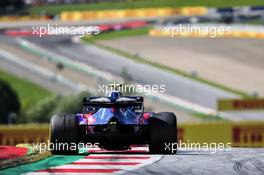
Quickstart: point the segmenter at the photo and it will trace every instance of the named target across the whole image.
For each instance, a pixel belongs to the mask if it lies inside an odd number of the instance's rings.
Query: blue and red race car
[[[148,144],[149,146],[150,153],[155,154],[171,154],[171,150],[165,149],[165,145],[177,142],[177,119],[174,113],[166,112],[159,113],[149,112],[144,112],[143,96],[122,96],[121,92],[114,90],[105,97],[83,97],[83,113],[74,115],[68,114],[63,114],[55,115],[51,118],[50,127],[50,143],[55,143],[58,145],[50,151],[54,154],[74,154],[78,153],[78,149],[65,149],[65,144],[91,143],[92,144],[97,143],[100,148],[111,150],[129,150],[131,145]]]

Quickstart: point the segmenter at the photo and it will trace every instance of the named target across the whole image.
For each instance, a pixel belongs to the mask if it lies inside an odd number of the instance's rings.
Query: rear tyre
[[[154,116],[149,118],[149,149],[151,154],[173,154],[177,152],[177,141],[177,119],[174,113],[166,112],[161,112],[163,113],[159,113]],[[173,149],[172,151],[172,144],[174,144]],[[169,147],[165,146],[167,145],[171,145]]]
[[[57,114],[59,115],[55,115],[51,118],[50,125],[50,147],[52,154],[77,154],[79,150],[78,149],[78,141],[79,143],[78,136],[78,123],[77,119],[74,115],[66,114]]]

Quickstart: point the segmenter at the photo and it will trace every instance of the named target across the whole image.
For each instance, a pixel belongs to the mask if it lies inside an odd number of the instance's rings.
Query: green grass
[[[17,93],[20,100],[22,104],[22,109],[25,109],[30,107],[36,104],[36,102],[37,102],[48,97],[52,95],[52,93],[45,89],[39,86],[28,81],[17,77],[1,70],[0,71],[0,79],[7,81]]]
[[[196,6],[219,7],[243,6],[250,5],[264,5],[264,1],[262,0],[128,0],[125,2],[108,2],[96,3],[86,4],[64,5],[48,5],[36,7],[33,7],[29,8],[29,10],[30,14],[37,15],[44,11],[48,13],[49,14],[58,14],[62,12],[63,11],[72,11],[95,10],[118,9],[129,9],[140,8],[163,7],[173,7]]]
[[[121,55],[132,60],[145,64],[147,64],[160,69],[183,76],[208,85],[236,94],[244,98],[251,98],[251,96],[246,93],[236,89],[230,88],[230,87],[207,80],[201,77],[195,77],[188,73],[181,70],[170,67],[156,62],[151,61],[138,55],[134,55],[119,49],[108,46],[106,46],[95,41],[106,39],[111,39],[124,37],[135,36],[138,34],[143,35],[148,33],[149,26],[145,28],[142,28],[134,30],[132,30],[116,31],[107,33],[103,33],[97,36],[90,38],[92,37],[85,37],[82,39],[86,42],[90,42],[99,47],[110,51],[119,55]]]
[[[131,30],[123,30],[111,32],[104,33],[97,35],[93,37],[89,36],[85,36],[83,39],[87,41],[94,42],[92,41],[105,40],[109,40],[119,38],[125,37],[138,36],[143,35],[147,35],[149,30],[152,27],[142,27],[144,28],[139,28]]]
[[[228,121],[218,116],[215,116],[198,113],[194,113],[196,114],[193,114],[193,116],[200,119],[204,122],[219,121]]]

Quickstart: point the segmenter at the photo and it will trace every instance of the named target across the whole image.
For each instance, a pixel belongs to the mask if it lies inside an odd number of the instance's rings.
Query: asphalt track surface
[[[203,174],[208,175],[215,174],[213,175],[231,174],[238,175],[236,174],[245,175],[262,175],[264,172],[264,148],[259,148],[255,149],[249,148],[232,148],[231,150],[219,151],[214,152],[214,150],[179,150],[177,154],[171,155],[152,155],[148,154],[148,147],[132,147],[132,150],[120,152],[101,151],[98,149],[90,150],[90,154],[79,155],[77,156],[53,156],[47,159],[32,164],[24,165],[0,171],[0,174],[22,174],[36,175],[57,174],[129,174],[142,175],[148,174],[152,175],[161,174],[186,174],[201,175]]]
[[[264,67],[264,54],[263,50],[264,44],[264,40],[258,39],[219,38],[179,38],[153,37],[145,35],[143,36],[127,37],[110,40],[99,41],[98,43],[115,48],[118,48],[131,54],[139,54],[147,60],[190,73],[195,71],[198,76],[210,81],[214,82],[251,94],[254,92],[258,92],[259,96],[264,95],[264,79],[255,75],[260,75],[264,74],[263,65]]]
[[[12,62],[8,61],[8,59],[4,58],[3,55],[0,55],[0,68],[14,75],[24,79],[28,80],[37,84],[43,87],[48,89],[52,92],[62,95],[65,95],[76,92],[75,91],[75,90],[60,83],[56,81],[55,80],[55,79],[48,78],[39,74],[37,74],[33,71],[29,69],[27,69]],[[15,39],[13,38],[7,37],[3,35],[0,35],[0,42],[4,42],[6,44],[13,45],[17,45],[17,43]]]
[[[234,148],[229,151],[219,151],[215,153],[211,153],[210,151],[179,151],[177,155],[165,156],[159,161],[150,165],[148,165],[135,171],[131,172],[131,174],[150,174],[154,175],[159,174],[186,174],[199,175],[203,174],[214,175],[230,174],[251,175],[259,175],[264,174],[264,149],[238,148]]]
[[[32,71],[23,67],[17,65],[8,61],[6,61],[0,54],[0,68],[20,78],[25,79],[29,81],[33,82],[45,88],[50,90],[52,92],[57,93],[55,94],[66,95],[72,93],[74,93],[74,90],[52,79],[39,75]]]
[[[62,55],[71,59],[86,63],[97,68],[111,73],[115,75],[120,75],[123,69],[126,68],[128,72],[133,78],[137,82],[141,84],[148,85],[166,85],[166,93],[170,95],[175,96],[200,105],[206,107],[213,109],[217,109],[217,99],[221,98],[225,98],[236,97],[236,95],[192,80],[149,66],[150,65],[141,64],[123,57],[104,50],[98,48],[92,45],[88,45],[83,43],[72,43],[71,37],[65,36],[54,36],[50,37],[44,37],[40,38],[36,37],[26,38],[30,41],[34,43],[55,53]]]

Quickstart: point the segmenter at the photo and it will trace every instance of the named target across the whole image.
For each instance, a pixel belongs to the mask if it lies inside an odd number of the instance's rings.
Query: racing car
[[[83,97],[83,112],[78,114],[60,114],[52,116],[50,123],[50,143],[57,143],[56,147],[51,149],[52,154],[78,154],[78,147],[75,149],[69,149],[62,148],[65,144],[72,145],[70,144],[89,143],[93,144],[97,143],[100,148],[107,150],[130,150],[132,145],[149,145],[149,152],[152,154],[172,154],[171,149],[165,149],[165,146],[177,142],[177,119],[175,114],[170,112],[163,112],[159,113],[149,112],[144,112],[144,100],[142,96],[123,96],[121,92],[114,90],[109,93],[106,97]]]

